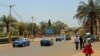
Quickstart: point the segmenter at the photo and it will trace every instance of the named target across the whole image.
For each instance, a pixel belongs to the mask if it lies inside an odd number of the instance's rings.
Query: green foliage
[[[11,32],[13,35],[14,36],[18,36],[18,29],[12,28]]]
[[[48,26],[51,26],[51,20],[48,21]]]
[[[7,33],[6,31],[7,35],[10,29],[8,28],[12,27],[12,23],[14,22],[18,22],[17,21],[14,17],[10,16],[6,16],[4,14],[1,18],[0,16],[0,20],[1,24],[7,28]]]
[[[16,25],[18,26],[19,35],[23,35],[25,28],[26,30],[25,23],[21,22],[20,22]]]
[[[0,33],[0,38],[1,38],[6,36],[7,35],[1,32]]]
[[[87,31],[83,28],[80,28],[78,32],[79,34],[85,36],[86,32]]]
[[[38,24],[34,24],[33,27],[33,34],[37,34],[39,30],[38,26],[36,25]]]
[[[53,25],[55,33],[56,34],[60,34],[60,32],[63,28],[64,30],[67,25],[60,21],[56,21],[58,22],[54,22]]]
[[[58,21],[53,23],[52,24],[50,19],[48,22],[41,21],[40,24],[40,25],[35,24],[37,23],[32,23],[24,22],[26,23],[22,22],[18,22],[12,17],[11,19],[8,15],[8,17],[6,16],[1,17],[0,19],[2,23],[0,23],[0,27],[1,25],[0,30],[2,33],[3,31],[3,27],[6,26],[8,32],[9,29],[11,34],[12,32],[13,36],[21,35],[19,36],[26,35],[24,36],[34,33],[32,34],[42,33],[43,34],[45,29],[50,28],[54,29],[54,33],[57,34],[61,33],[60,32],[60,30],[64,29],[67,25],[60,21]],[[3,36],[3,33],[0,35]],[[7,28],[11,27],[10,28],[10,29]],[[33,31],[32,32],[32,30],[33,30]]]
[[[48,24],[47,22],[42,22],[44,21],[40,22],[40,31],[43,35],[44,33],[45,28],[47,28]]]
[[[97,29],[97,20],[100,21],[100,2],[99,4],[100,1],[98,0],[88,0],[88,3],[87,3],[83,1],[81,1],[79,7],[78,5],[77,13],[74,17],[79,20],[79,23],[83,24],[81,25],[88,29],[89,32],[90,30],[92,35],[94,31],[93,28]],[[99,2],[98,3],[98,1],[99,1]],[[100,25],[100,22],[99,23]]]

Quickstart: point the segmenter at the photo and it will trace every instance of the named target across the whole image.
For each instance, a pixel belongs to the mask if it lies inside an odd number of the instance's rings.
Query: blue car
[[[12,45],[14,46],[12,47],[16,47],[21,46],[21,47],[28,46],[30,45],[30,41],[26,38],[18,38],[18,39],[14,41]]]
[[[49,46],[53,45],[53,40],[51,38],[47,37],[43,38],[42,39],[40,42],[40,45],[43,46]]]

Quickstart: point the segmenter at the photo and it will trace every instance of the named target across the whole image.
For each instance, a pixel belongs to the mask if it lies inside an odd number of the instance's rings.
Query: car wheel
[[[49,46],[53,45],[51,44],[53,43],[49,44]]]
[[[13,47],[16,47],[14,44]]]
[[[25,47],[25,44],[22,44],[22,47]]]
[[[30,43],[28,43],[28,46],[30,46]]]
[[[53,46],[53,43],[52,44]]]
[[[43,44],[40,45],[43,46]]]
[[[54,43],[50,44],[53,45],[53,44]]]

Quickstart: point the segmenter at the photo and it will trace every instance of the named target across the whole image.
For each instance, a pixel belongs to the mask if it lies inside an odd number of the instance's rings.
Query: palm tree
[[[13,22],[17,22],[17,21],[14,17],[8,16],[3,15],[0,19],[1,23],[5,26],[7,30],[6,34],[8,34],[10,29],[10,26],[12,26]]]
[[[8,39],[9,37],[9,42],[11,42],[11,36],[10,27],[11,27],[13,22],[17,22],[17,21],[14,17],[10,16],[7,16],[3,15],[0,19],[1,23],[6,27],[7,31],[6,30],[6,35],[9,35]]]
[[[25,32],[26,27],[25,23],[21,22],[17,22],[16,27],[14,28],[18,29],[18,32],[19,36],[23,36],[24,34],[24,30]]]
[[[96,2],[98,1],[88,0],[88,3],[86,3],[83,1],[81,1],[79,7],[78,5],[77,13],[74,17],[79,20],[79,22],[83,25],[81,26],[86,26],[87,29],[89,27],[90,30],[87,30],[91,32],[91,34],[95,34],[93,33],[95,28],[96,30],[97,28],[97,21],[99,21],[100,19],[100,4],[98,3]]]

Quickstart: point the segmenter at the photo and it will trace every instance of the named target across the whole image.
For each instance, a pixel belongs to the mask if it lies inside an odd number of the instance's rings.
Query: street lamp
[[[13,6],[14,6],[16,5],[12,5],[8,6],[10,7],[10,11],[9,12],[11,17],[11,10]]]
[[[11,21],[10,19],[9,23],[9,27],[7,35],[9,36],[8,39],[9,37],[9,42],[11,42],[11,34],[10,29],[11,23],[10,25]],[[12,16],[11,11],[12,7],[16,5],[10,5],[9,8],[10,8],[9,13],[9,18],[11,18],[11,14]]]
[[[10,19],[12,15],[11,11],[12,13],[12,7],[16,5],[10,5],[9,8],[10,8],[9,13],[9,17]],[[11,22],[10,20],[9,22]],[[9,25],[10,27],[10,24]],[[10,30],[10,29],[9,28],[9,30]]]
[[[32,38],[33,36],[33,21],[34,17],[32,17]]]

